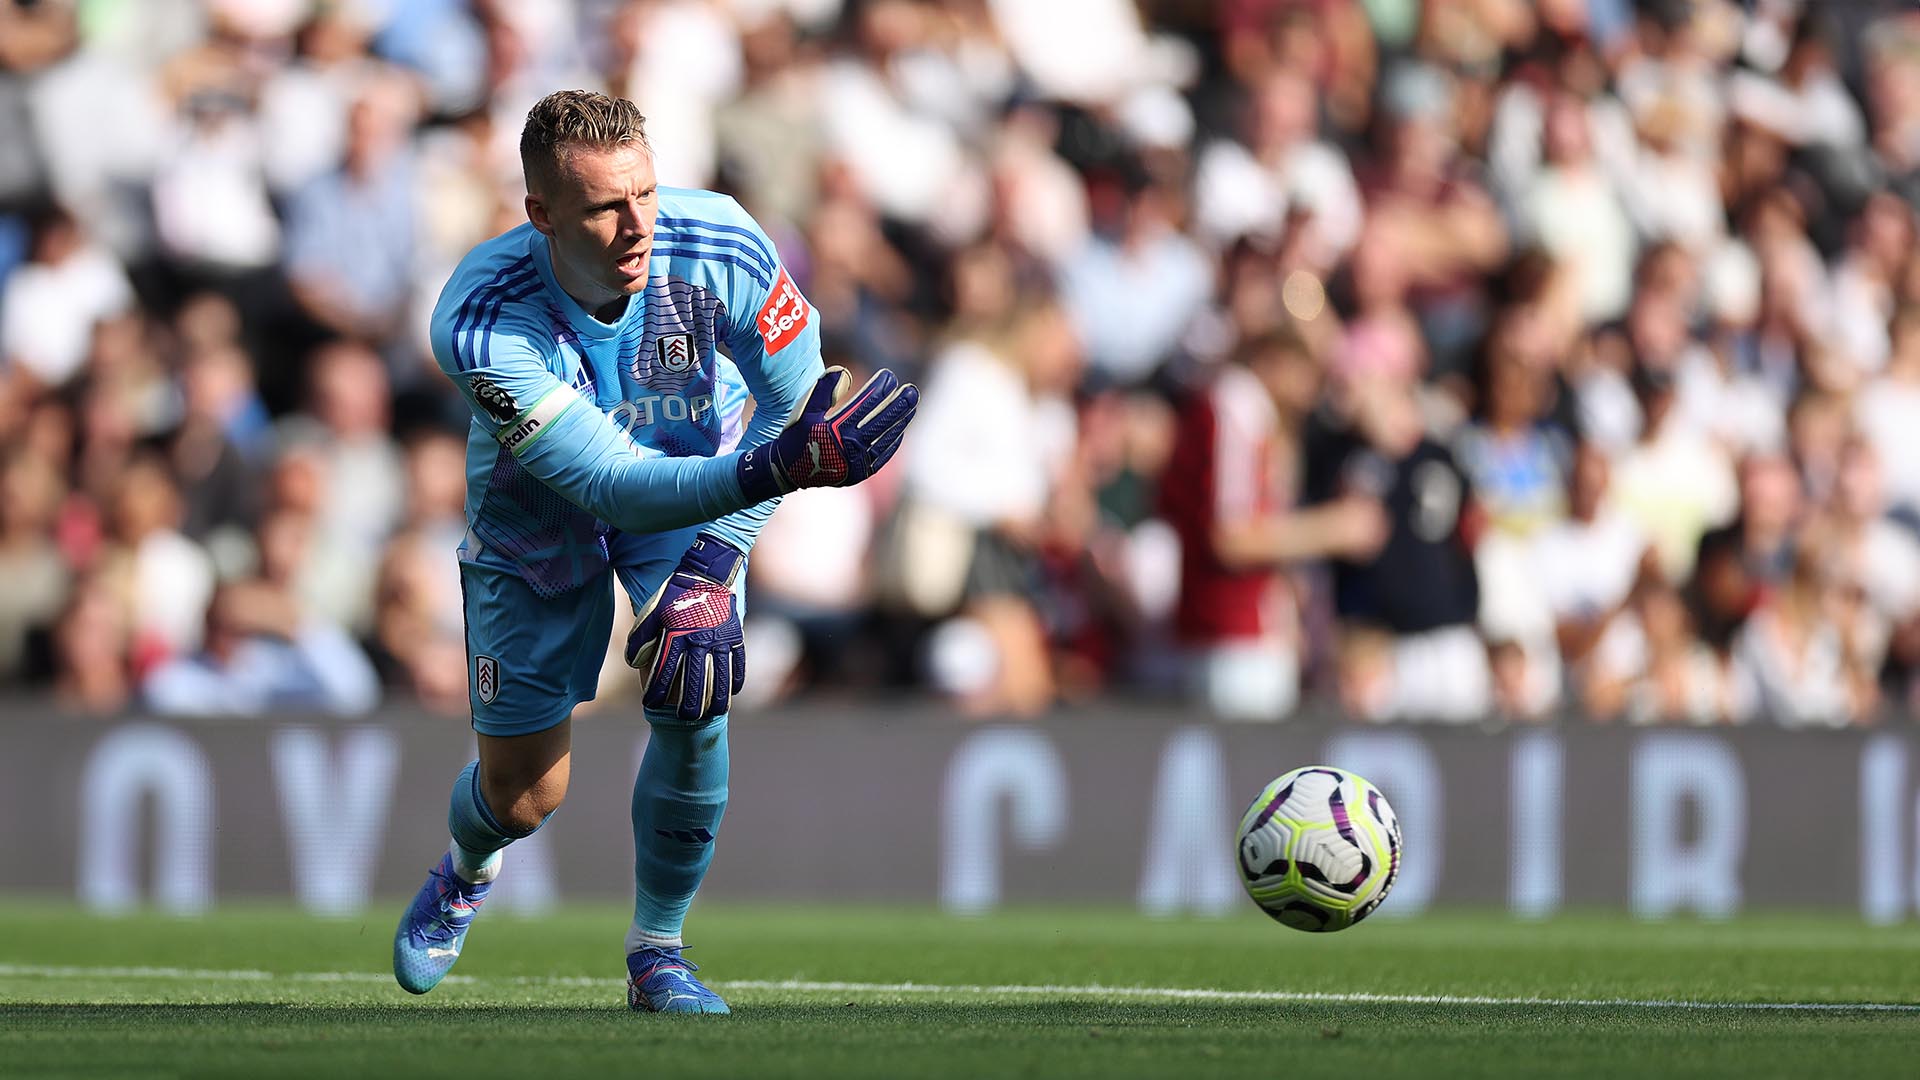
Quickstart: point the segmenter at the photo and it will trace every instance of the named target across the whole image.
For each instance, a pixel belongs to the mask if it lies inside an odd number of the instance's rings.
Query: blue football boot
[[[490,883],[470,884],[456,875],[450,851],[440,859],[401,919],[394,939],[393,970],[399,985],[412,994],[423,994],[433,989],[455,964],[474,916],[490,890]]]
[[[645,946],[627,957],[629,976],[629,1005],[632,1010],[665,1013],[730,1014],[730,1008],[722,998],[692,975],[698,967],[681,956],[681,948]]]

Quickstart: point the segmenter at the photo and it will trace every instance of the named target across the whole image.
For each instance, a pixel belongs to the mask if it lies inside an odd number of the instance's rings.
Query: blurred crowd
[[[527,106],[556,87],[604,88],[640,103],[664,183],[729,190],[766,226],[821,319],[828,363],[900,369],[924,386],[923,412],[897,465],[872,485],[790,496],[753,552],[748,615],[750,708],[798,694],[934,692],[979,715],[1020,715],[1114,695],[1181,698],[1233,719],[1280,719],[1318,703],[1364,721],[1860,724],[1903,715],[1920,690],[1920,17],[1888,0],[0,0],[0,690],[48,691],[73,712],[361,712],[390,700],[462,715],[468,696],[458,577],[467,415],[425,348],[426,315],[453,265],[475,243],[523,221],[517,139]],[[612,659],[597,707],[636,707],[637,681]]]

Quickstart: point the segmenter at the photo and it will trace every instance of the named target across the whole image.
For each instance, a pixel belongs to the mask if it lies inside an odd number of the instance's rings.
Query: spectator
[[[1046,706],[1054,693],[1044,627],[1031,599],[1039,581],[1039,552],[1048,531],[1047,510],[1076,437],[1073,411],[1058,394],[1079,364],[1078,347],[1063,312],[1051,301],[1036,301],[1019,308],[995,334],[950,345],[933,364],[915,439],[905,452],[904,495],[914,536],[902,564],[911,568],[911,600],[923,613],[942,614],[958,605],[967,623],[946,639],[965,657],[985,650],[984,674],[967,661],[953,685],[972,708],[1030,713]],[[943,664],[948,655],[936,641],[934,663]]]
[[[1580,702],[1587,714],[1602,721],[1623,717],[1636,724],[1684,723],[1701,725],[1744,721],[1754,709],[1727,656],[1698,639],[1689,612],[1679,593],[1656,577],[1644,577],[1630,599],[1628,607],[1598,642],[1587,670]]]
[[[1386,518],[1376,498],[1365,494],[1345,494],[1314,510],[1292,510],[1298,463],[1290,449],[1319,392],[1319,372],[1302,339],[1283,329],[1243,341],[1233,358],[1196,391],[1182,414],[1168,471],[1184,481],[1162,488],[1161,504],[1180,541],[1181,579],[1175,622],[1180,642],[1193,652],[1192,677],[1195,693],[1216,715],[1235,720],[1279,720],[1297,705],[1304,654],[1292,590],[1282,571],[1290,562],[1336,556],[1362,561],[1372,558],[1385,540]]]
[[[120,596],[130,620],[136,670],[143,670],[199,646],[204,613],[214,585],[213,567],[205,551],[179,531],[184,521],[184,506],[180,490],[164,459],[154,454],[140,454],[124,465],[112,497],[110,518],[113,543],[106,560],[112,589]]]
[[[151,192],[154,227],[161,250],[187,274],[228,281],[270,267],[280,256],[282,232],[267,186],[259,120],[253,111],[256,79],[248,60],[249,42],[238,27],[228,22],[200,48],[179,54],[169,63],[165,82],[177,109],[173,131],[154,173]]]
[[[1119,206],[1098,236],[1062,267],[1059,281],[1063,299],[1085,348],[1090,366],[1108,378],[1125,383],[1141,382],[1165,361],[1209,299],[1211,274],[1197,246],[1176,229],[1181,213],[1178,193],[1137,173],[1120,184],[1125,193],[1110,196]]]
[[[285,197],[296,193],[340,163],[348,141],[349,115],[357,95],[369,79],[377,76],[378,66],[367,51],[376,28],[368,18],[374,11],[367,5],[341,4],[318,7],[293,36],[292,61],[267,73],[260,88],[258,109],[264,174],[275,194]]]
[[[1536,344],[1540,336],[1525,314],[1516,312],[1500,321],[1490,337],[1482,366],[1479,415],[1458,437],[1455,450],[1494,529],[1522,537],[1565,515],[1564,493],[1570,446],[1567,434],[1547,418],[1552,405],[1549,361]]]
[[[1889,360],[1884,372],[1861,389],[1854,400],[1854,419],[1861,433],[1875,449],[1885,471],[1887,494],[1895,513],[1920,526],[1920,308],[1904,308],[1893,318],[1889,335]]]
[[[1508,231],[1470,161],[1463,157],[1453,125],[1452,88],[1446,77],[1427,65],[1411,64],[1396,68],[1383,80],[1378,153],[1370,166],[1355,169],[1367,207],[1370,234],[1386,237],[1412,290],[1410,301],[1438,373],[1464,371],[1468,350],[1484,331],[1486,299],[1482,276],[1494,270],[1508,254]]]
[[[1732,467],[1720,449],[1685,425],[1675,407],[1677,396],[1673,376],[1662,368],[1638,366],[1633,369],[1634,388],[1643,420],[1640,436],[1618,461],[1613,483],[1621,510],[1649,536],[1668,581],[1684,582],[1691,573],[1701,535],[1727,521],[1737,512],[1738,494]]]
[[[1424,434],[1412,388],[1402,379],[1376,376],[1356,379],[1344,388],[1352,424],[1309,452],[1307,502],[1320,506],[1348,496],[1378,500],[1389,520],[1385,542],[1371,558],[1350,556],[1332,560],[1335,611],[1347,622],[1340,648],[1342,697],[1353,714],[1369,720],[1410,719],[1470,722],[1483,714],[1489,703],[1488,657],[1473,627],[1479,608],[1479,587],[1470,549],[1479,530],[1472,489],[1449,452]]]
[[[699,0],[668,0],[664,2],[625,4],[612,21],[618,51],[627,55],[626,70],[614,72],[617,83],[647,116],[648,134],[657,154],[659,182],[677,186],[706,187],[712,184],[719,159],[714,118],[716,106],[739,95],[742,78],[742,43],[727,11]]]
[[[123,711],[133,699],[135,685],[128,665],[133,640],[123,607],[110,586],[98,576],[87,576],[76,581],[53,628],[54,698],[66,711],[103,716]]]
[[[1863,600],[1856,589],[1835,577],[1829,551],[1816,542],[1801,546],[1786,581],[1748,618],[1734,642],[1735,675],[1757,715],[1783,727],[1844,726],[1865,719],[1874,703],[1876,672],[1866,667],[1857,615]]]
[[[1848,248],[1842,254],[1832,279],[1832,305],[1827,324],[1844,360],[1857,370],[1849,374],[1855,379],[1875,374],[1886,364],[1890,347],[1887,329],[1894,309],[1896,279],[1914,249],[1914,209],[1889,191],[1874,194],[1852,223]]]
[[[845,341],[855,354],[914,364],[909,355],[915,344],[914,326],[901,313],[914,294],[907,263],[900,250],[889,240],[874,208],[861,196],[853,179],[844,169],[829,168],[823,178],[823,197],[810,224],[807,240],[813,261],[807,287],[810,298],[823,317],[823,339]]]
[[[464,711],[468,702],[460,565],[452,556],[465,537],[466,440],[446,431],[427,429],[414,433],[406,443],[404,512],[397,532],[385,542],[373,585],[371,633],[367,636],[384,683],[432,710],[452,714]]]
[[[288,591],[261,581],[221,585],[209,604],[203,645],[196,653],[171,660],[153,671],[142,684],[142,694],[149,707],[164,715],[262,715],[289,712],[317,712],[344,716],[367,712],[378,700],[378,682],[373,668],[355,644],[336,625],[304,617]]]
[[[388,77],[369,82],[348,113],[345,147],[337,167],[309,182],[292,201],[288,219],[287,273],[299,303],[310,318],[335,334],[379,344],[394,338],[406,311],[417,238],[411,171],[411,127],[416,106],[408,83]]]
[[[176,474],[184,480],[186,504],[185,533],[205,543],[212,534],[225,529],[249,530],[257,517],[260,488],[260,445],[265,437],[266,413],[253,390],[251,362],[236,344],[203,347],[184,357],[180,378],[184,410],[181,423],[170,438],[169,459]]]
[[[310,458],[320,485],[311,502],[298,504],[313,516],[320,549],[301,594],[317,613],[353,628],[367,625],[379,549],[401,518],[405,479],[402,459],[388,432],[390,401],[384,364],[368,346],[339,341],[317,350],[309,363],[309,415],[282,423],[282,446]]]
[[[1863,144],[1867,130],[1859,109],[1835,68],[1821,12],[1810,9],[1797,20],[1789,50],[1776,72],[1770,75],[1750,70],[1737,71],[1727,83],[1728,104],[1733,114],[1793,146],[1847,149]]]
[[[830,685],[843,682],[854,673],[846,655],[859,646],[870,596],[869,570],[880,513],[873,493],[864,485],[783,500],[763,534],[750,585],[747,630],[756,659],[749,671],[749,700],[768,704],[799,686],[823,682]]]
[[[457,565],[427,531],[405,528],[386,545],[375,583],[372,640],[374,662],[382,674],[381,682],[427,709],[449,715],[463,715],[468,707],[467,659]]]
[[[1860,622],[1869,637],[1860,644],[1868,653],[1863,662],[1877,668],[1891,630],[1920,616],[1920,543],[1910,531],[1888,518],[1880,460],[1871,445],[1851,437],[1843,451],[1834,491],[1820,522],[1833,544],[1834,572],[1843,589],[1853,589],[1865,600]]]
[[[0,461],[0,580],[8,584],[0,593],[0,680],[19,680],[27,673],[31,638],[49,628],[65,603],[70,574],[53,539],[53,526],[66,493],[64,477],[47,462],[19,452]]]
[[[1549,255],[1569,263],[1579,299],[1580,314],[1590,323],[1606,322],[1624,313],[1629,299],[1636,238],[1622,201],[1595,158],[1586,111],[1569,95],[1561,92],[1550,99],[1543,124],[1544,166],[1516,196],[1522,237],[1537,242]]]
[[[1197,227],[1218,248],[1249,232],[1276,238],[1288,222],[1308,234],[1306,264],[1324,274],[1350,251],[1358,237],[1363,214],[1358,189],[1345,155],[1333,145],[1316,137],[1318,99],[1314,87],[1302,73],[1281,69],[1264,76],[1245,107],[1244,140],[1216,139],[1201,155],[1195,182]]]
[[[57,388],[66,384],[80,372],[97,321],[129,311],[136,300],[124,270],[109,253],[86,242],[77,222],[65,209],[50,205],[32,217],[27,262],[7,276],[0,292],[0,370],[16,369],[42,386]]]
[[[1779,387],[1761,372],[1758,355],[1759,269],[1750,251],[1742,245],[1728,244],[1714,254],[1703,269],[1702,291],[1709,333],[1703,348],[1687,348],[1678,359],[1676,377],[1689,422],[1708,433],[1732,455],[1779,453],[1785,450],[1784,401]],[[1636,295],[1635,310],[1644,306]]]
[[[930,227],[943,215],[966,212],[967,198],[955,198],[979,180],[954,129],[937,111],[918,108],[909,57],[924,43],[927,25],[923,6],[898,0],[881,0],[857,8],[853,40],[842,54],[827,65],[819,83],[820,112],[828,144],[861,189],[886,217]],[[952,235],[966,235],[965,223],[945,222]]]
[[[1582,700],[1595,650],[1615,631],[1616,623],[1634,602],[1637,585],[1652,567],[1648,545],[1643,532],[1608,502],[1611,464],[1599,446],[1583,443],[1575,453],[1567,487],[1568,519],[1545,529],[1532,544],[1531,565],[1540,591],[1551,613],[1558,654],[1566,665],[1568,683],[1574,700]]]
[[[1920,42],[1920,23],[1911,12],[1892,13],[1870,26],[1866,33],[1866,79],[1872,140],[1878,161],[1891,180],[1891,188],[1911,203],[1920,193],[1920,62],[1915,61],[1915,45]]]
[[[720,168],[736,187],[743,202],[765,221],[770,219],[794,226],[804,221],[817,202],[820,161],[825,149],[824,123],[815,87],[818,69],[803,55],[791,20],[784,12],[772,11],[744,28],[741,43],[743,90],[738,97],[718,105],[714,120]]]

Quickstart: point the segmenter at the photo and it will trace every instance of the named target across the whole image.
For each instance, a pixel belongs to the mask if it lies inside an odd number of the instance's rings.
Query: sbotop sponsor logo
[[[609,413],[615,424],[629,435],[662,422],[700,424],[714,409],[714,399],[711,393],[688,395],[672,393],[653,393],[624,401]]]

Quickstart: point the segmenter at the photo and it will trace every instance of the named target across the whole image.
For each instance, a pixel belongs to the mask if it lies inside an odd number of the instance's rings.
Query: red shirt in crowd
[[[1280,433],[1277,415],[1266,388],[1244,368],[1227,364],[1193,397],[1181,413],[1161,497],[1161,512],[1177,532],[1181,545],[1181,584],[1175,625],[1182,642],[1203,645],[1271,636],[1280,629],[1285,600],[1280,577],[1275,567],[1229,568],[1218,559],[1213,542],[1217,529],[1225,524],[1275,515],[1283,508],[1279,481]]]

